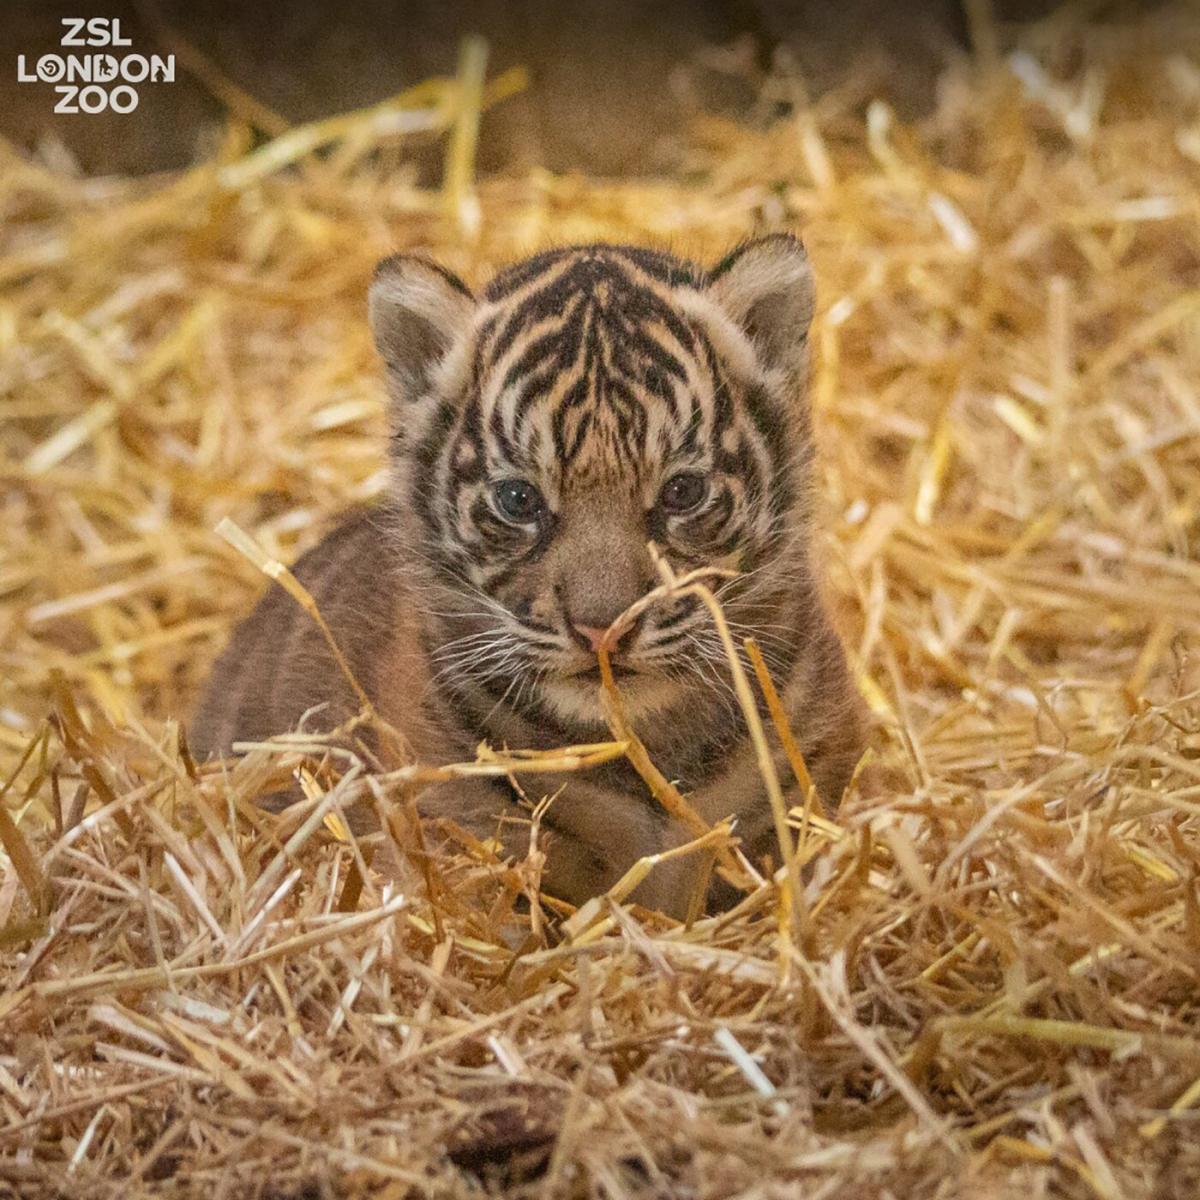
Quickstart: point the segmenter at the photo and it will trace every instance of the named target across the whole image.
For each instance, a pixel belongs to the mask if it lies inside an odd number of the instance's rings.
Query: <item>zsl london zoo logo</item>
[[[175,55],[145,55],[133,53],[92,52],[101,47],[120,48],[132,46],[132,40],[121,33],[119,18],[68,18],[61,19],[65,32],[59,43],[64,48],[84,47],[83,53],[44,53],[31,65],[23,53],[17,58],[17,80],[22,83],[54,83],[58,98],[54,113],[100,113],[108,110],[127,114],[137,108],[140,96],[135,84],[173,82],[175,78]]]

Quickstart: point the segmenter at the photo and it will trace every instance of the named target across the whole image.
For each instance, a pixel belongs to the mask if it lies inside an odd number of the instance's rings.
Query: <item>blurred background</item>
[[[983,20],[984,4],[971,0],[657,0],[344,0],[339,5],[278,0],[113,0],[86,12],[116,19],[138,53],[176,53],[179,73],[172,85],[149,90],[133,113],[54,114],[52,88],[20,83],[10,63],[21,53],[30,63],[59,49],[63,17],[80,15],[76,0],[10,0],[0,7],[0,40],[10,64],[0,74],[0,134],[18,146],[86,173],[145,173],[184,166],[211,151],[230,107],[267,133],[379,101],[432,76],[454,74],[459,44],[467,33],[483,34],[490,49],[490,74],[519,64],[528,70],[530,86],[486,115],[478,165],[483,172],[537,166],[596,175],[655,173],[678,168],[686,123],[699,111],[744,119],[760,96],[760,80],[783,63],[811,98],[852,78],[865,95],[883,96],[905,117],[930,110],[941,68],[972,45],[972,27]],[[987,28],[1000,30],[1045,17],[1056,8],[1052,0],[986,0]],[[1085,4],[1100,17],[1126,15],[1146,4]]]

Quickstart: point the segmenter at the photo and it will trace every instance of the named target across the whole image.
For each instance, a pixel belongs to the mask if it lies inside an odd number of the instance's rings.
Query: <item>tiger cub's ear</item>
[[[757,351],[762,367],[783,372],[790,380],[800,376],[806,368],[807,335],[815,305],[815,289],[809,259],[800,240],[787,234],[773,234],[741,244],[709,273],[708,293],[747,335]]]
[[[470,291],[456,276],[425,258],[397,254],[378,263],[369,292],[369,320],[375,343],[386,365],[391,398],[395,404],[419,400],[427,388],[432,373],[469,325],[476,303]]]

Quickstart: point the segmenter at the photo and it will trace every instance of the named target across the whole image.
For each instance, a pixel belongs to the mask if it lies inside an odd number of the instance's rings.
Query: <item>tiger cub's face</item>
[[[652,541],[677,571],[713,565],[743,573],[723,598],[738,633],[757,634],[768,650],[781,641],[779,614],[803,571],[808,423],[804,401],[805,341],[814,301],[810,269],[799,241],[780,234],[745,244],[709,272],[660,252],[597,244],[545,253],[502,271],[477,298],[455,277],[421,258],[398,256],[381,262],[370,293],[371,326],[388,371],[397,509],[428,589],[434,655],[452,685],[486,689],[500,703],[538,702],[565,718],[596,721],[595,645],[607,626],[658,581],[647,544]],[[691,600],[655,606],[621,637],[612,657],[629,701],[642,711],[668,707],[682,688],[701,685],[721,657],[706,614]]]

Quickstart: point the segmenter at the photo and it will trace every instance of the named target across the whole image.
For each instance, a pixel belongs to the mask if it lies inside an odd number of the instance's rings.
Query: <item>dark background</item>
[[[221,0],[45,0],[0,2],[0,134],[25,149],[66,147],[57,157],[92,173],[138,173],[183,166],[211,149],[226,112],[213,90],[179,62],[176,83],[146,88],[134,114],[54,115],[51,85],[16,83],[16,56],[58,51],[63,15],[119,17],[136,53],[166,52],[176,37],[286,122],[301,122],[379,101],[428,76],[453,74],[460,40],[469,32],[483,33],[490,45],[489,74],[520,63],[530,69],[531,87],[486,115],[479,164],[485,170],[541,164],[558,171],[579,169],[598,175],[669,169],[686,118],[700,110],[735,115],[753,96],[753,76],[782,52],[789,56],[812,96],[848,77],[866,78],[908,116],[930,106],[940,65],[970,44],[965,0],[534,0],[350,0],[339,3]],[[1044,17],[1056,7],[1050,0],[989,0],[999,26]],[[1098,17],[1132,6],[1092,3]]]

